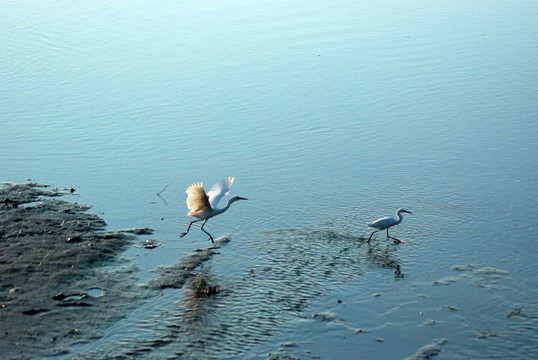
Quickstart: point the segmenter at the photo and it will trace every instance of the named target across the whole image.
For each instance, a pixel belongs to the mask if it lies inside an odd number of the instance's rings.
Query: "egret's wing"
[[[206,211],[211,210],[211,206],[209,202],[203,187],[203,182],[191,184],[186,191],[188,195],[186,202],[188,207],[190,211],[187,216],[193,216],[197,214],[202,213]]]
[[[211,208],[215,208],[220,200],[223,196],[227,195],[234,181],[234,177],[229,177],[224,179],[220,182],[215,184],[212,188],[207,194],[207,197]]]
[[[384,217],[379,219],[378,219],[368,224],[367,223],[367,227],[374,228],[382,229],[386,227],[392,223],[395,220],[389,217]]]

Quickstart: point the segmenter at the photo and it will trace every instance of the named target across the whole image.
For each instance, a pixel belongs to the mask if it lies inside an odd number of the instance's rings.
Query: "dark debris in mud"
[[[0,275],[0,322],[2,326],[0,345],[4,358],[24,359],[61,353],[72,343],[98,337],[111,321],[120,317],[127,311],[125,304],[134,304],[141,294],[134,278],[133,268],[105,273],[99,270],[104,265],[113,264],[118,254],[133,242],[134,236],[106,231],[106,221],[88,212],[89,206],[61,200],[57,197],[73,192],[69,190],[63,191],[32,183],[22,184],[6,184],[0,190]],[[87,291],[93,288],[103,289],[103,296],[90,296]]]
[[[197,296],[211,296],[219,293],[220,289],[219,285],[214,284],[212,285],[208,284],[207,279],[206,281],[204,277],[200,282],[196,284],[195,288],[195,292]]]

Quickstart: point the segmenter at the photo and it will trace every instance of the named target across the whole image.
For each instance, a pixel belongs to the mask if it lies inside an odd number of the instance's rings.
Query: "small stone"
[[[145,249],[153,249],[157,247],[154,241],[149,239],[145,241],[144,246]]]
[[[58,293],[54,296],[53,297],[54,300],[60,301],[64,300],[67,296],[61,292],[59,293]]]
[[[281,343],[280,346],[283,347],[290,348],[294,347],[298,347],[298,345],[294,342],[283,342],[285,343]]]
[[[67,237],[67,242],[71,243],[80,242],[82,241],[82,238],[78,236]]]

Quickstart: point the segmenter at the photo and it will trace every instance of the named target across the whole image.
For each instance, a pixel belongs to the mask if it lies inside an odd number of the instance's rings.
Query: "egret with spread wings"
[[[369,243],[373,235],[377,232],[381,230],[386,229],[387,237],[393,239],[396,244],[403,242],[396,238],[389,236],[389,228],[393,226],[397,225],[401,222],[403,218],[401,213],[407,213],[412,214],[411,212],[404,209],[398,209],[396,213],[397,218],[387,217],[381,218],[376,220],[371,223],[367,224],[367,227],[376,229],[369,237],[368,241]]]
[[[205,192],[202,182],[194,183],[187,188],[186,192],[188,195],[186,202],[190,211],[187,215],[196,219],[190,223],[186,231],[180,235],[180,238],[187,235],[193,223],[204,220],[200,229],[208,235],[210,240],[214,243],[214,240],[211,234],[204,230],[204,225],[206,224],[207,220],[224,212],[227,211],[231,204],[238,200],[249,200],[245,198],[237,196],[231,197],[223,208],[216,208],[219,201],[223,196],[227,195],[234,181],[234,177],[228,177],[213,186],[209,192]]]

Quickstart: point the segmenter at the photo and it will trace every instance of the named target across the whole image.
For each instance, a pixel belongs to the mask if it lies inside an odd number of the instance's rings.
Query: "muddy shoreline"
[[[59,190],[33,183],[21,184],[4,184],[0,189],[0,321],[1,326],[0,347],[5,359],[23,359],[68,353],[69,346],[100,337],[109,324],[125,315],[130,309],[135,307],[148,297],[148,289],[140,286],[136,283],[136,269],[132,267],[120,267],[115,271],[103,271],[102,267],[119,263],[118,255],[131,245],[135,236],[123,232],[107,231],[105,220],[88,212],[89,206],[67,201],[59,198],[71,193],[74,189]]]

